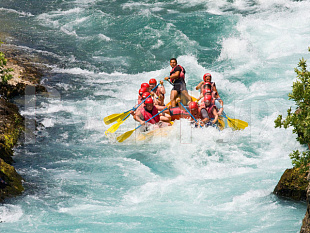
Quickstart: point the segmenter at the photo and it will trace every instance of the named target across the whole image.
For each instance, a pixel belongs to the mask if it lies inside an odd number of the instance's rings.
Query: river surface
[[[286,110],[294,104],[287,96],[296,77],[294,70],[300,58],[309,58],[308,49],[310,38],[310,1],[268,0],[249,1],[245,0],[195,0],[191,1],[179,0],[114,1],[100,0],[0,0],[1,32],[11,35],[7,40],[30,55],[38,55],[51,70],[41,81],[50,90],[47,96],[31,95],[15,100],[21,104],[21,112],[31,127],[34,118],[40,125],[36,134],[27,133],[25,141],[15,151],[16,170],[25,178],[23,195],[9,200],[0,206],[0,232],[214,232],[299,232],[306,209],[306,203],[277,198],[272,192],[285,169],[292,167],[288,154],[296,149],[305,150],[296,141],[291,129],[274,129],[274,120],[280,114],[286,114]],[[135,133],[123,143],[117,143],[115,137],[138,126],[131,118],[124,122],[113,136],[106,137],[104,133],[111,125],[104,125],[103,118],[114,113],[122,113],[135,105],[140,84],[152,78],[163,79],[170,71],[169,61],[170,57],[176,57],[179,64],[185,67],[187,87],[192,95],[198,97],[198,92],[194,90],[205,72],[211,73],[224,103],[225,111],[229,117],[245,120],[250,126],[241,132],[227,128],[220,132],[214,128],[202,129],[191,128],[187,121],[178,121],[166,134],[140,141]],[[171,85],[164,83],[168,93],[166,99],[168,103]]]

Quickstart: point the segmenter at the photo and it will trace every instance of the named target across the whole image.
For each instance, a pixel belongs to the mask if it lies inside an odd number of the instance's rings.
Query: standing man
[[[165,77],[165,81],[166,80],[170,79],[170,82],[173,83],[173,88],[171,91],[170,99],[171,103],[171,107],[176,107],[176,97],[177,99],[178,95],[185,96],[185,97],[189,103],[191,100],[191,98],[187,90],[185,80],[185,70],[182,66],[178,65],[177,66],[177,62],[176,58],[171,58],[170,61],[170,65],[172,68],[172,70],[170,72],[170,77]]]

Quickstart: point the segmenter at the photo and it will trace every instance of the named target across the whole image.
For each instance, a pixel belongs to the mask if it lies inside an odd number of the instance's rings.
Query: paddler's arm
[[[160,90],[160,91],[162,94],[166,94],[165,88],[162,80],[161,79],[160,84],[162,86],[159,86]]]
[[[218,114],[216,109],[214,107],[213,110],[213,114],[215,117],[213,121],[211,122],[214,124],[217,122],[218,118]]]
[[[210,121],[208,114],[208,112],[204,109],[202,109],[201,112],[202,119],[202,123],[204,123],[204,124]]]
[[[165,77],[165,80],[168,80],[170,77],[171,80],[178,79],[180,74],[180,71],[177,71],[169,77]]]
[[[134,119],[140,123],[142,125],[146,124],[145,123],[143,116],[139,110],[138,110],[134,116]]]
[[[205,81],[201,81],[196,87],[196,90],[199,90],[203,84],[204,82]]]
[[[202,92],[196,102],[198,103],[198,101],[204,97]]]

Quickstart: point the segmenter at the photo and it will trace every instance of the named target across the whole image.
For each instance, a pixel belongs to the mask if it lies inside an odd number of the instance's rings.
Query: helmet
[[[209,89],[204,89],[203,91],[203,95],[207,94],[205,93],[210,93],[211,95],[211,90]]]
[[[206,77],[209,76],[212,78],[211,74],[210,73],[205,73],[207,74],[204,74],[203,79],[206,83]]]
[[[204,102],[209,101],[211,102],[212,98],[212,96],[210,95],[208,95],[204,97]]]
[[[141,85],[141,89],[142,87],[149,88],[150,87],[148,83],[142,83]]]
[[[149,97],[150,93],[149,92],[145,92],[142,94],[142,98],[144,98],[144,99],[148,97]]]
[[[140,88],[139,91],[139,95],[141,95],[145,92],[147,92],[147,90],[144,86],[143,88]]]
[[[145,104],[153,104],[153,99],[152,98],[148,98],[145,100]]]
[[[198,106],[197,102],[191,102],[189,105],[189,109],[191,110],[199,108],[198,107]]]
[[[149,84],[153,84],[157,85],[157,83],[156,79],[152,78],[154,79],[150,79],[149,81]]]

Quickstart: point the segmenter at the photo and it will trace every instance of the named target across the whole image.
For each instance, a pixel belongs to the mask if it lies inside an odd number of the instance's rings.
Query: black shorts
[[[172,90],[176,90],[178,93],[179,94],[182,92],[180,91],[186,90],[187,92],[186,83],[184,82],[178,82],[173,84],[174,86]]]

